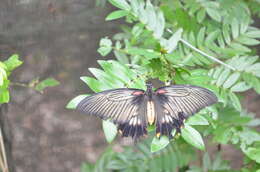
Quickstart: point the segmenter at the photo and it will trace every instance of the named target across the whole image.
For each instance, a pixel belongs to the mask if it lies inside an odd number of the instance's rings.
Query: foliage
[[[13,54],[8,60],[1,62],[0,60],[0,104],[6,103],[9,102],[10,97],[9,94],[9,85],[10,81],[8,79],[9,76],[13,70],[22,64],[22,61],[19,60],[19,56],[17,54]]]
[[[6,60],[2,62],[1,60],[0,63],[0,105],[4,103],[8,103],[10,99],[10,94],[9,89],[10,85],[25,87],[28,87],[33,89],[42,93],[45,88],[59,85],[59,82],[53,78],[48,78],[41,81],[40,82],[38,78],[34,79],[27,84],[21,83],[12,82],[9,80],[9,76],[10,76],[13,70],[20,66],[23,62],[20,60],[18,55],[16,54],[14,54]]]
[[[260,124],[259,120],[251,113],[242,108],[241,103],[243,97],[240,93],[252,89],[260,94],[260,61],[255,47],[260,44],[260,29],[253,26],[254,22],[252,15],[259,15],[259,11],[254,7],[260,5],[260,1],[224,0],[211,1],[203,0],[176,1],[166,0],[161,1],[127,0],[108,0],[111,4],[119,9],[109,14],[106,19],[108,21],[124,17],[128,25],[121,26],[122,32],[115,34],[112,39],[106,38],[101,39],[98,51],[102,56],[114,54],[117,60],[97,60],[102,69],[90,68],[89,70],[96,78],[85,76],[81,78],[93,91],[97,92],[112,88],[131,87],[144,89],[144,82],[150,78],[158,79],[166,83],[198,85],[212,90],[219,97],[219,103],[203,110],[188,120],[182,130],[181,137],[175,136],[173,140],[161,140],[150,138],[139,144],[136,151],[132,148],[125,148],[124,153],[115,153],[110,147],[95,165],[86,164],[82,166],[82,170],[89,169],[96,171],[108,170],[133,171],[154,169],[156,171],[172,171],[177,169],[184,172],[186,167],[190,171],[204,171],[231,170],[229,165],[221,159],[220,152],[212,161],[206,151],[203,160],[203,167],[190,166],[192,159],[187,157],[199,157],[188,144],[202,150],[207,150],[200,133],[207,139],[209,145],[226,144],[231,144],[236,148],[244,153],[244,166],[240,171],[254,171],[259,168],[260,148],[260,135],[255,128]],[[74,109],[82,96],[74,98],[67,106]],[[166,152],[168,158],[163,158],[165,154]]]

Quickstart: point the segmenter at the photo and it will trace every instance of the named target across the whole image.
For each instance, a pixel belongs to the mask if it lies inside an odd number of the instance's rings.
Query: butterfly
[[[140,89],[132,88],[121,88],[108,90],[97,93],[87,97],[80,101],[76,108],[77,109],[87,114],[97,116],[105,120],[110,119],[116,124],[119,131],[124,138],[130,136],[136,140],[140,137],[147,134],[147,127],[154,124],[156,127],[156,136],[159,137],[162,135],[168,136],[170,138],[172,137],[171,133],[174,128],[180,134],[185,119],[207,106],[210,106],[218,101],[214,93],[207,89],[198,86],[188,85],[173,85],[161,87],[153,90],[153,85],[150,83],[146,83],[147,88],[145,91]]]

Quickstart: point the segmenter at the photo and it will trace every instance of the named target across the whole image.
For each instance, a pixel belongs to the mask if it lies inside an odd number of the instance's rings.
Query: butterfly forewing
[[[97,116],[103,119],[111,119],[114,123],[118,124],[118,128],[123,136],[128,136],[137,137],[141,136],[146,133],[146,123],[145,96],[144,91],[139,89],[134,89],[123,88],[119,89],[109,90],[94,94],[91,96],[87,97],[80,102],[77,107],[78,110],[82,111],[87,114]]]
[[[171,86],[158,88],[155,92],[157,96],[161,99],[163,98],[164,100],[164,105],[163,105],[170,113],[175,115],[181,112],[183,112],[185,116],[186,117],[191,115],[197,112],[203,108],[217,102],[217,97],[212,92],[207,89],[201,87],[188,85],[175,85]]]

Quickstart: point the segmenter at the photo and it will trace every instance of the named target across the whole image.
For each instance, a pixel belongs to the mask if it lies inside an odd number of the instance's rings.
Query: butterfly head
[[[151,89],[152,91],[153,86],[151,82],[147,82],[146,84],[147,90]]]
[[[146,85],[147,89],[146,90],[146,94],[149,95],[147,96],[151,98],[153,89],[153,86],[151,82],[147,82]]]

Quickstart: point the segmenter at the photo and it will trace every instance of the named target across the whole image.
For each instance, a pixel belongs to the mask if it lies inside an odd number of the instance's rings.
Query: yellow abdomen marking
[[[155,119],[155,110],[154,103],[152,101],[148,101],[147,104],[147,113],[148,121],[149,125],[152,125],[154,123]]]

